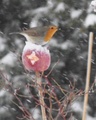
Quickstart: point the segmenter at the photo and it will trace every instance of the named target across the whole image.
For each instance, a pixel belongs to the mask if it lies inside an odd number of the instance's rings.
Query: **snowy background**
[[[96,13],[93,12],[90,6],[91,0],[0,0],[0,57],[0,114],[0,120],[16,120],[22,117],[22,111],[19,107],[21,106],[20,102],[16,98],[16,93],[20,94],[17,95],[24,105],[32,115],[35,120],[41,120],[40,106],[36,108],[36,101],[31,97],[29,93],[29,89],[34,96],[38,98],[36,89],[33,87],[28,88],[27,85],[31,83],[32,85],[32,80],[34,77],[34,72],[30,73],[25,70],[23,66],[21,57],[23,48],[25,44],[26,39],[20,35],[16,35],[10,36],[9,33],[13,32],[17,32],[22,30],[26,28],[30,28],[36,26],[41,26],[45,25],[54,24],[62,29],[56,33],[52,39],[49,44],[49,48],[51,53],[52,60],[50,68],[44,73],[48,74],[53,67],[54,67],[51,73],[47,78],[54,87],[56,85],[52,79],[56,80],[56,81],[62,88],[70,91],[69,86],[71,81],[74,85],[75,89],[73,89],[73,94],[75,90],[79,90],[84,91],[86,75],[87,59],[88,44],[88,40],[89,32],[92,31],[96,34]],[[93,54],[92,59],[91,85],[90,83],[91,88],[89,98],[89,103],[88,107],[87,120],[96,120],[96,90],[95,84],[96,74],[96,40],[94,36]],[[68,113],[65,120],[81,120],[83,107],[83,95],[80,95],[73,103],[68,106]],[[55,92],[59,99],[66,96],[59,91],[61,90],[55,89]],[[54,118],[55,120],[56,112],[52,112]],[[59,116],[58,120],[63,120],[63,118]],[[46,99],[46,104],[49,105],[49,103]],[[23,120],[27,120],[26,118]]]

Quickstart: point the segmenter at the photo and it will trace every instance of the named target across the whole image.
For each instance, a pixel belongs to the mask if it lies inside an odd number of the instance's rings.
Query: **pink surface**
[[[32,71],[30,70],[41,72],[47,70],[49,68],[51,60],[50,52],[42,51],[37,49],[33,50],[27,49],[23,51],[22,57],[22,61],[25,68],[26,69],[29,71]],[[36,56],[36,57],[40,58],[38,60],[34,62],[34,63],[33,65],[31,59],[28,58],[28,55],[30,55],[34,52]],[[47,51],[49,51],[48,49]]]

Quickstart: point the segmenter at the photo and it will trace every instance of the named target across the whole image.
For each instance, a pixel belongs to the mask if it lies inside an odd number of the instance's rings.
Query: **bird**
[[[25,30],[24,30],[20,32],[16,32],[10,33],[10,35],[14,34],[18,34],[23,35],[26,39],[28,41],[32,43],[38,44],[39,45],[43,45],[48,43],[56,32],[57,30],[58,32],[58,27],[54,25],[50,25],[48,26],[44,26],[40,27],[42,26],[35,27]]]

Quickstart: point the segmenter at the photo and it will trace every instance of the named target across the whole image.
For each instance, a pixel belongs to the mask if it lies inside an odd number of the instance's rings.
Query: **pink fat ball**
[[[33,71],[31,70],[38,72],[42,72],[48,69],[50,65],[51,59],[50,53],[48,49],[45,47],[43,47],[40,45],[33,44],[29,42],[26,42],[26,44],[23,50],[22,57],[22,61],[25,68],[26,69],[29,71]]]

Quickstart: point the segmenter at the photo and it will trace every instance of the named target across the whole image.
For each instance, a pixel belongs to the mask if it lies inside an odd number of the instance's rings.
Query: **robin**
[[[22,32],[18,32],[10,33],[10,35],[13,34],[21,34],[22,35],[29,41],[36,44],[43,45],[49,42],[55,33],[58,29],[58,27],[53,25],[49,25],[51,26],[36,27],[31,28],[23,31]]]

